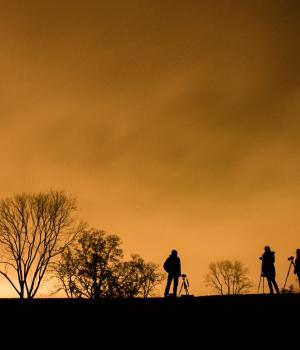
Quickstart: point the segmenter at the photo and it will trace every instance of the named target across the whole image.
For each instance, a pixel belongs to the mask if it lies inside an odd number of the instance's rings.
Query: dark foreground
[[[16,348],[20,345],[30,349],[147,349],[267,349],[274,346],[286,349],[290,347],[299,348],[300,326],[300,295],[257,295],[213,297],[179,298],[175,300],[158,299],[110,300],[94,302],[88,300],[42,299],[20,301],[16,299],[0,299],[1,319],[1,345],[6,344],[5,349]]]

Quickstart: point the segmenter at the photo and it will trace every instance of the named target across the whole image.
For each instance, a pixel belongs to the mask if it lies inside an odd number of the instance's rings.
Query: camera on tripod
[[[295,269],[294,256],[290,256],[289,258],[288,256],[288,261],[290,261],[290,263],[288,271],[285,282],[283,288],[284,291],[286,286],[286,285],[289,275],[290,271],[292,266],[294,266]]]
[[[179,296],[183,297],[183,296],[187,297],[190,296],[188,297],[192,296],[189,294],[189,282],[187,278],[187,275],[185,274],[181,274],[182,280],[182,282],[179,293]],[[185,293],[185,295],[182,295],[182,291],[186,292]]]

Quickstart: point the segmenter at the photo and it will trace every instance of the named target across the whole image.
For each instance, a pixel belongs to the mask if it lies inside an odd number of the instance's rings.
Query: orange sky
[[[45,191],[50,188],[66,190],[77,197],[80,217],[92,226],[121,236],[125,253],[139,253],[146,259],[162,264],[172,248],[176,248],[182,260],[183,270],[189,276],[192,294],[201,295],[208,293],[203,281],[209,262],[223,259],[240,259],[250,270],[250,276],[257,284],[260,266],[258,259],[267,243],[275,250],[279,285],[283,285],[288,266],[287,258],[300,246],[298,211],[300,202],[300,118],[300,42],[299,4],[293,1],[214,1],[110,1],[103,5],[101,1],[29,1],[1,1],[0,45],[0,147],[1,151],[0,196],[4,197],[23,191]],[[15,295],[1,277],[0,296]]]

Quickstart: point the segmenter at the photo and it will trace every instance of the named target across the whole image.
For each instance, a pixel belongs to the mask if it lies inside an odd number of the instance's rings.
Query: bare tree
[[[58,281],[58,286],[57,291],[63,290],[69,298],[75,297],[97,299],[102,298],[125,297],[146,297],[153,295],[155,287],[163,280],[164,276],[158,270],[158,265],[151,263],[147,263],[138,255],[132,255],[131,260],[122,262],[123,252],[120,247],[121,241],[117,235],[108,235],[103,231],[94,229],[90,229],[81,234],[76,241],[62,253],[60,261],[55,265],[55,275]]]
[[[115,267],[118,265],[123,255],[122,249],[120,247],[120,238],[116,235],[107,235],[104,231],[92,229],[83,232],[74,243],[63,252],[60,260],[55,267],[55,274],[59,284],[58,291],[62,290],[66,293],[68,297],[82,297],[96,299],[103,297],[109,297],[113,294],[116,287]]]
[[[129,297],[141,297],[146,298],[155,295],[155,290],[158,285],[162,283],[165,278],[165,274],[161,273],[157,264],[150,262],[145,262],[141,256],[137,255],[132,255],[130,261],[126,261],[120,265],[121,270],[118,277],[119,293],[121,297],[123,295]]]
[[[0,201],[0,272],[8,281],[21,298],[33,298],[36,294],[39,288],[51,261],[58,255],[71,243],[77,232],[81,229],[81,224],[74,228],[74,220],[73,215],[76,210],[75,199],[61,191],[51,191],[47,193],[31,194],[18,194],[11,198],[7,198]]]
[[[114,275],[115,277],[115,284],[114,293],[116,297],[126,297],[130,298],[137,297],[140,291],[140,277],[139,264],[136,258],[133,255],[131,261],[120,262],[116,267]]]
[[[237,294],[241,294],[249,292],[249,290],[253,285],[247,276],[249,270],[245,268],[241,262],[237,261],[223,260],[209,265],[209,271],[206,275],[205,279],[206,285],[219,294],[224,295]]]
[[[156,287],[162,283],[166,279],[165,274],[159,271],[159,266],[152,262],[145,262],[139,255],[135,255],[131,257],[137,263],[138,269],[140,276],[140,286],[139,295],[145,298],[155,295],[155,291]]]

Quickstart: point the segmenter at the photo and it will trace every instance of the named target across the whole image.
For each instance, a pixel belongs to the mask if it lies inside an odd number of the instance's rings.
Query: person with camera
[[[176,250],[172,250],[172,251],[169,257],[165,261],[163,266],[165,270],[168,274],[167,283],[165,290],[164,296],[167,297],[169,296],[169,292],[172,281],[173,281],[173,296],[176,297],[177,295],[178,282],[179,278],[181,275],[181,263]]]
[[[278,295],[280,292],[277,284],[275,278],[276,273],[275,272],[275,252],[271,251],[270,246],[265,246],[263,255],[260,259],[262,260],[262,276],[267,278],[268,285],[270,290],[270,294],[274,294],[273,287],[273,285]]]
[[[298,279],[299,287],[300,285],[300,249],[297,249],[296,252],[296,257],[294,265],[294,273],[297,275]]]

